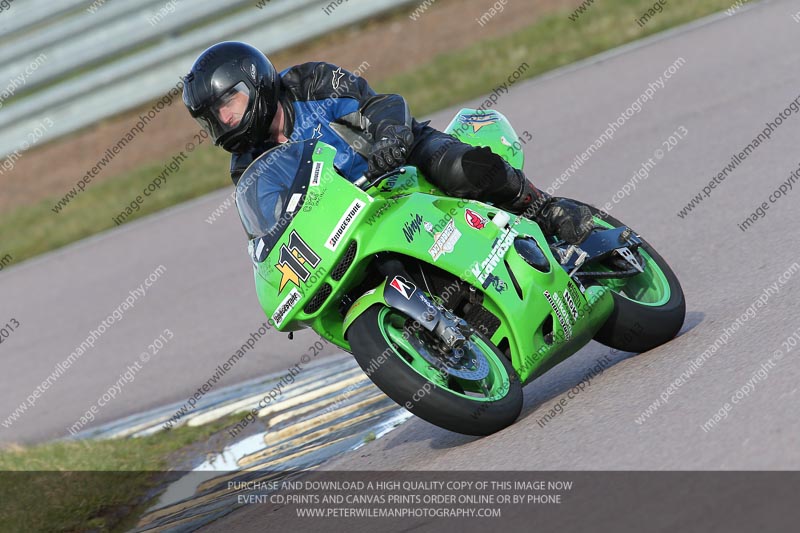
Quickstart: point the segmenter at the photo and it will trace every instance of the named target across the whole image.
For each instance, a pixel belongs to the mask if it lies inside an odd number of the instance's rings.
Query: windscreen
[[[264,153],[247,168],[240,178],[236,190],[236,202],[242,224],[254,248],[253,258],[257,261],[262,261],[280,237],[295,215],[300,209],[308,184],[311,166],[311,156],[316,142],[312,140],[279,145]]]

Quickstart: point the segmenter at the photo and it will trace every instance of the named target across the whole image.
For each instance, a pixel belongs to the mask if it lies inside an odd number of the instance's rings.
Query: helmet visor
[[[216,99],[210,106],[210,113],[206,112],[196,118],[213,136],[215,140],[224,134],[238,127],[242,122],[250,104],[250,90],[244,82],[239,82]]]
[[[237,127],[241,122],[248,108],[250,97],[250,90],[244,82],[240,82],[226,92],[212,104],[212,112],[220,124],[224,133]]]

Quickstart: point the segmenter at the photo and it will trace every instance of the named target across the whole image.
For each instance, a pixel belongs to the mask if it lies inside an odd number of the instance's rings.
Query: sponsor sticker
[[[571,339],[572,332],[571,325],[567,317],[566,310],[563,303],[557,293],[552,295],[549,291],[545,290],[543,294],[548,301],[555,313],[558,321],[565,335],[565,340]]]
[[[573,283],[568,284],[568,289],[574,301],[578,302],[581,301],[581,295],[585,293],[585,288],[581,282],[577,279],[573,279]]]
[[[250,254],[254,262],[260,263],[265,260],[267,255],[267,251],[265,242],[263,238],[259,238],[250,241],[248,247]]]
[[[359,213],[363,210],[366,205],[364,202],[359,199],[355,199],[342,216],[331,234],[326,241],[325,247],[331,251],[335,251],[340,243],[343,237]]]
[[[475,114],[463,115],[459,117],[460,122],[473,127],[473,133],[477,133],[482,128],[496,123],[498,120],[497,116],[493,113],[482,113],[480,114]]]
[[[566,302],[571,314],[572,314],[573,320],[577,320],[578,316],[578,312],[577,307],[573,299],[571,293],[570,295],[571,284],[570,287],[564,290],[563,297]]]
[[[483,229],[486,225],[487,219],[471,209],[467,208],[465,211],[465,218],[468,225],[475,229]]]
[[[488,276],[486,280],[483,282],[482,286],[487,289],[490,285],[499,293],[504,292],[507,288],[507,284],[500,278],[492,274]]]
[[[299,193],[294,193],[290,199],[287,205],[287,213],[291,213],[295,211],[303,194]]]
[[[303,211],[308,212],[314,208],[319,206],[321,199],[323,195],[319,193],[314,191],[316,190],[310,189],[304,200]]]
[[[390,286],[400,293],[406,300],[410,300],[416,289],[415,285],[401,276],[395,276],[390,283]]]
[[[313,164],[312,171],[312,176],[310,182],[310,186],[317,186],[320,184],[322,171],[324,164],[322,161],[318,161]]]
[[[511,229],[505,237],[495,243],[488,257],[479,264],[473,265],[472,272],[475,276],[482,285],[492,273],[513,243],[518,234],[517,230]]]
[[[443,254],[452,252],[461,235],[460,231],[455,228],[454,220],[451,218],[445,227],[442,231],[434,234],[434,242],[429,252],[434,262]]]
[[[301,295],[297,288],[292,288],[288,294],[273,313],[272,318],[275,327],[280,327],[286,316],[295,306],[301,300]]]

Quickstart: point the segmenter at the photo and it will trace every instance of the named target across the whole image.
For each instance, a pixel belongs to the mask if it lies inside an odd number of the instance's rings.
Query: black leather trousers
[[[477,148],[462,142],[450,135],[437,130],[425,124],[414,121],[412,126],[415,138],[408,158],[407,163],[418,167],[428,180],[449,195],[462,198],[486,201],[507,209],[513,205],[522,195],[531,190],[530,185],[522,172],[511,167],[503,158],[486,148]]]

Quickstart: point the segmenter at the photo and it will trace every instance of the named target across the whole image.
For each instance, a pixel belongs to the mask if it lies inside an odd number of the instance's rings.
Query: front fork
[[[442,307],[434,304],[412,280],[401,261],[390,256],[378,255],[377,260],[377,266],[380,273],[386,277],[387,281],[384,287],[384,299],[388,305],[404,313],[434,335],[442,344],[446,352],[457,360],[464,356],[463,347],[472,331],[468,323]]]

